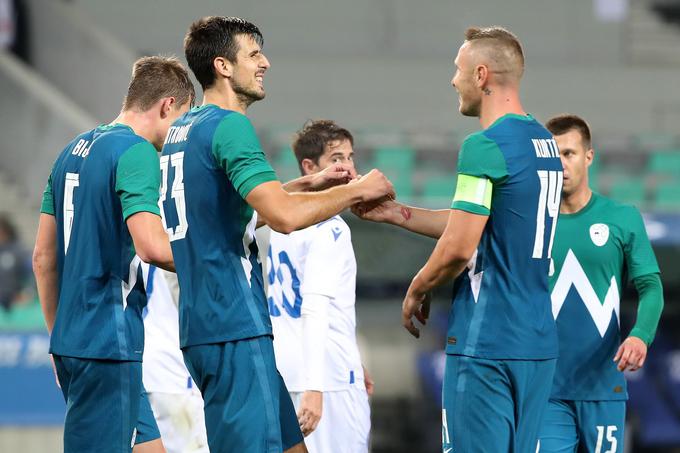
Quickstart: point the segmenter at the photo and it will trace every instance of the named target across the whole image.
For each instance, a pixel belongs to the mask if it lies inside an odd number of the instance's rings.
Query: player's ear
[[[231,78],[233,71],[233,66],[230,61],[223,57],[216,57],[213,61],[213,67],[215,74],[219,77],[227,78]]]
[[[175,108],[176,100],[174,97],[167,97],[169,98],[164,98],[161,100],[160,107],[160,115],[161,119],[165,119],[169,114],[171,110]]]
[[[305,175],[316,173],[318,170],[318,165],[312,160],[308,158],[306,158],[302,160],[301,165]]]
[[[475,74],[474,74],[476,86],[481,89],[484,88],[488,81],[489,71],[487,65],[477,65],[475,69]]]
[[[589,148],[586,152],[586,165],[589,167],[592,163],[594,159],[594,152],[593,148]]]

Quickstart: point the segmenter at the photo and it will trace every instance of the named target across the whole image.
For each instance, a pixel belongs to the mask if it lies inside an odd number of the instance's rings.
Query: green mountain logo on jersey
[[[601,336],[605,335],[611,320],[612,312],[616,312],[617,322],[619,318],[619,305],[620,297],[616,280],[612,276],[610,285],[603,302],[599,299],[579,261],[570,248],[567,254],[551,295],[553,316],[556,320],[570,290],[573,285],[591,316]]]

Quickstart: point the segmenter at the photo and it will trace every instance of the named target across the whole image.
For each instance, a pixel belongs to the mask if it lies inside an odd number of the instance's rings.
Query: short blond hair
[[[138,59],[133,66],[132,75],[126,96],[123,103],[123,110],[136,110],[144,112],[148,110],[162,98],[175,97],[177,107],[185,105],[188,101],[193,104],[195,97],[195,91],[187,71],[177,58],[162,56],[149,56]]]
[[[502,75],[507,74],[513,75],[519,80],[523,74],[524,70],[524,53],[520,42],[516,35],[504,28],[499,26],[492,26],[490,27],[470,27],[465,32],[466,41],[470,42],[474,46],[479,45],[483,45],[489,58],[493,66],[492,71],[496,72]]]

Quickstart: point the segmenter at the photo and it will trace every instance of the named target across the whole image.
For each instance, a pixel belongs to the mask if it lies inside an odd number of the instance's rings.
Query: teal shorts
[[[551,390],[556,360],[492,360],[447,354],[443,386],[442,437],[443,452],[487,453],[491,452],[532,453],[536,451],[540,424]]]
[[[141,443],[156,439],[160,436],[151,408],[142,385],[142,362],[83,359],[55,355],[54,360],[61,389],[67,404],[67,409],[64,427],[64,453],[77,453],[93,451],[105,453],[129,453],[135,443]]]
[[[548,404],[540,432],[540,453],[619,453],[624,451],[624,434],[626,405],[625,401],[582,401],[560,400],[551,399]]]
[[[136,432],[135,445],[151,441],[161,437],[159,429],[157,425],[155,417],[151,407],[147,392],[145,390],[142,383],[142,390],[140,398],[140,406],[136,428]]]
[[[303,442],[295,410],[284,382],[276,368],[273,347],[273,340],[270,335],[235,341],[186,347],[183,351],[185,362],[204,399],[206,429],[211,453],[241,453],[245,452],[270,453],[279,453]]]

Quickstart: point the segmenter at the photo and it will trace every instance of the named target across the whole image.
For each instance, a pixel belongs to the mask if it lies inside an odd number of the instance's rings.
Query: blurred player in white
[[[202,398],[185,365],[179,345],[178,288],[176,275],[152,266],[144,266],[144,275],[148,274],[146,286],[148,303],[143,312],[145,335],[145,345],[143,357],[143,381],[167,453],[209,453],[206,433]]]
[[[272,230],[267,260],[268,300],[274,335],[274,347],[277,366],[291,395],[309,453],[350,453],[367,452],[370,427],[370,412],[368,400],[373,384],[363,368],[356,340],[355,294],[356,264],[349,228],[339,215],[328,220],[285,236]],[[303,175],[315,174],[330,165],[341,163],[351,166],[353,174],[353,138],[350,132],[327,120],[309,121],[296,136],[293,148]]]

